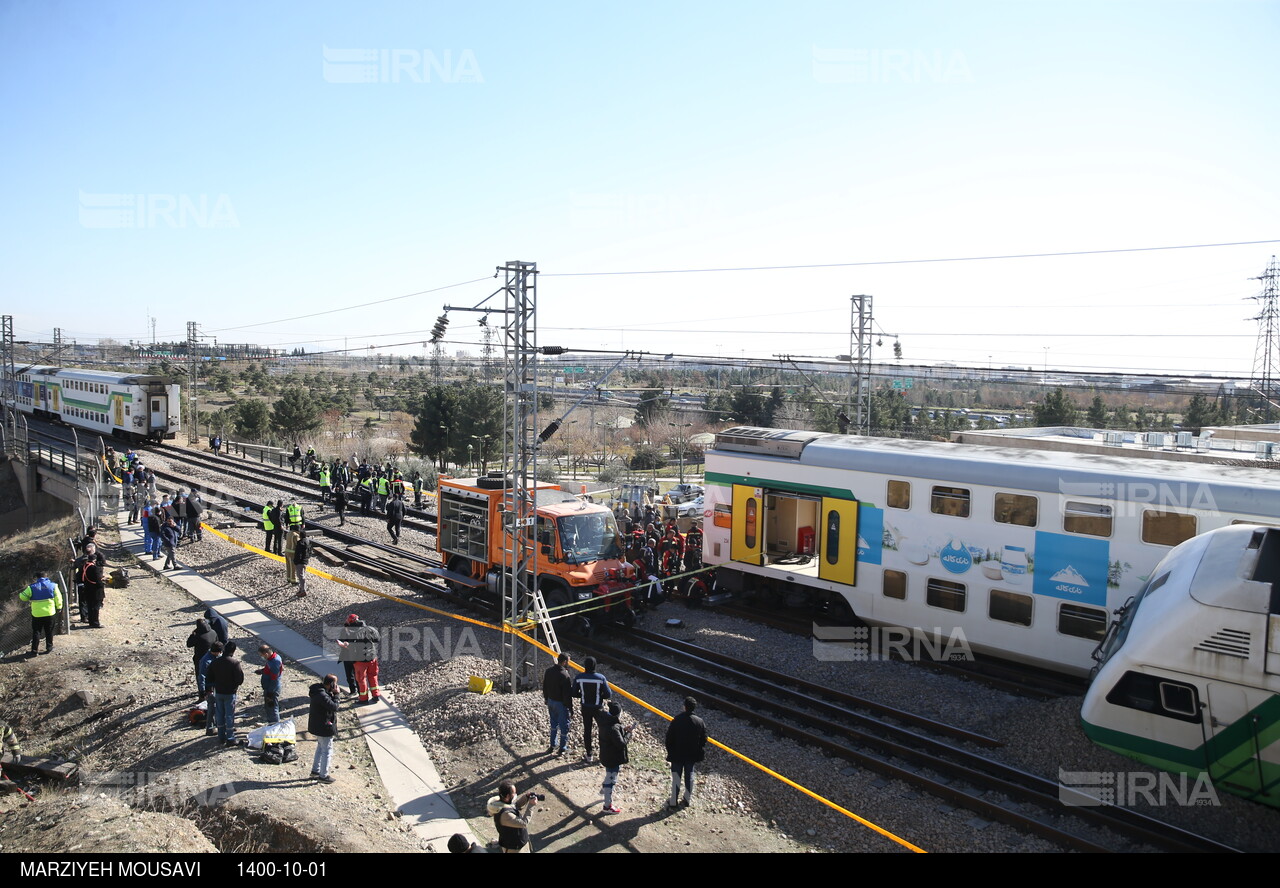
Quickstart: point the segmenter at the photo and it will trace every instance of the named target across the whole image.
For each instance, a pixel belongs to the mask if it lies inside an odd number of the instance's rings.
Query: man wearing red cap
[[[380,635],[377,629],[367,625],[355,614],[349,614],[339,638],[339,643],[342,648],[342,662],[354,664],[355,686],[362,704],[380,700],[381,693],[378,681],[378,666],[377,651],[380,640]]]

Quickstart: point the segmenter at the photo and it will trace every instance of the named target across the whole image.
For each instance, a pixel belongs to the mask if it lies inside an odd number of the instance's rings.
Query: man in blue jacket
[[[56,614],[62,609],[63,599],[61,591],[56,583],[48,579],[46,571],[37,573],[35,581],[19,594],[19,600],[30,603],[31,613],[31,656],[37,656],[39,638],[42,633],[45,637],[46,653],[51,653],[53,645],[54,623]]]

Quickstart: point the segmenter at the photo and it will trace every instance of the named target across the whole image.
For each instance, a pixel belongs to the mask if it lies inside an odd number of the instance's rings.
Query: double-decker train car
[[[1100,666],[1081,707],[1083,730],[1095,743],[1153,766],[1201,779],[1206,775],[1217,788],[1274,806],[1280,805],[1280,613],[1280,528],[1241,525],[1218,529],[1188,541],[1169,552],[1134,599],[1127,604],[1099,650]]]
[[[906,627],[939,643],[962,639],[974,651],[1085,677],[1093,665],[1092,655],[1117,608],[1142,588],[1158,561],[1178,543],[1230,522],[1280,523],[1280,476],[1263,469],[946,443],[740,427],[721,432],[707,453],[704,510],[704,562],[716,566],[716,586],[728,591],[770,595],[820,605],[871,624]]]
[[[58,421],[98,434],[113,435],[133,441],[158,441],[176,438],[180,425],[180,386],[158,376],[43,366],[32,366],[17,374],[15,398],[17,409],[40,418]]]

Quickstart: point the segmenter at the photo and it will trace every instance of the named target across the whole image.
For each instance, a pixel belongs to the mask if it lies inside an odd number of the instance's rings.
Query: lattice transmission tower
[[[1258,321],[1258,335],[1250,387],[1251,411],[1258,422],[1273,423],[1280,412],[1280,317],[1280,267],[1274,254],[1267,269],[1261,276],[1251,279],[1263,282],[1260,294],[1248,298],[1259,301],[1261,306],[1260,312],[1254,320]]]

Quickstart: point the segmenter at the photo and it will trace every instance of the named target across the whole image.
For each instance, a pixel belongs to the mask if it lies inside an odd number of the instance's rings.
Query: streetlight
[[[684,484],[684,462],[686,438],[683,432],[676,431],[675,441],[678,445],[679,469],[679,483]],[[668,423],[669,426],[677,429],[691,427],[693,423],[685,423],[681,425],[674,423]]]
[[[479,442],[482,464],[482,474],[487,476],[487,444],[492,440],[492,436],[486,435],[471,435],[472,439]]]
[[[469,476],[472,472],[473,462],[473,445],[469,443],[467,445],[468,456],[467,467],[467,473]]]

